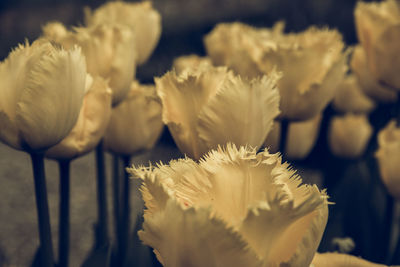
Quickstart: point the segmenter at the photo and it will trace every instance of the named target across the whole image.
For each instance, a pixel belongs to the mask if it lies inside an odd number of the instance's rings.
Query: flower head
[[[113,108],[111,118],[104,139],[106,149],[115,153],[125,155],[132,155],[142,150],[149,149],[154,146],[160,135],[164,125],[161,118],[161,104],[156,94],[155,87],[151,86],[142,85],[135,81],[131,85],[130,91],[125,99],[117,106]]]
[[[400,42],[400,7],[396,0],[385,0],[387,1],[367,3],[361,1],[357,3],[355,10],[355,19],[357,34],[359,40],[365,51],[368,69],[376,80],[393,88],[400,89],[400,77],[397,71],[400,67],[400,58],[398,57],[399,49],[398,45]]]
[[[266,151],[258,153],[253,149],[228,144],[225,149],[220,148],[210,152],[198,163],[188,158],[172,161],[167,165],[159,165],[155,168],[135,168],[128,170],[134,175],[143,179],[142,193],[146,208],[144,218],[143,230],[139,232],[139,237],[145,244],[150,245],[164,266],[283,266],[306,266],[310,264],[322,236],[326,224],[328,212],[327,205],[327,196],[314,185],[303,185],[300,177],[276,154],[270,154]]]
[[[342,79],[347,68],[346,63],[346,54],[342,52],[344,45],[340,34],[337,30],[319,29],[312,27],[305,31],[300,33],[283,34],[283,24],[277,24],[273,29],[258,29],[237,23],[217,25],[213,31],[205,37],[205,43],[208,54],[216,65],[225,65],[242,75],[253,77],[268,73],[275,68],[284,74],[278,85],[281,97],[280,101],[281,117],[298,120],[309,119],[316,116],[333,98],[336,86]]]
[[[86,11],[86,20],[88,25],[94,25],[106,23],[115,23],[129,26],[135,38],[136,60],[139,65],[147,61],[157,44],[161,35],[161,16],[156,10],[152,8],[152,4],[150,1],[146,1],[139,3],[131,3],[120,1],[116,1],[112,2],[108,2],[92,12],[88,8]]]
[[[89,77],[87,85],[88,89],[85,95],[78,119],[74,127],[68,135],[59,143],[49,149],[46,153],[46,157],[57,159],[72,159],[92,151],[102,138],[104,134],[110,118],[112,107],[111,109],[112,92],[107,83],[104,79],[98,76],[93,79],[89,74]]]
[[[86,58],[87,70],[93,77],[100,76],[109,81],[109,85],[113,92],[113,106],[122,101],[128,92],[132,81],[135,75],[136,65],[135,60],[134,37],[128,26],[116,24],[101,24],[90,27],[84,27],[76,28],[72,31],[62,30],[63,25],[59,23],[49,23],[44,28],[44,37],[62,45],[63,47],[68,48],[77,45],[81,47],[82,51]]]
[[[85,62],[80,49],[76,47],[66,50],[53,45],[49,42],[42,40],[38,40],[30,44],[20,45],[14,50],[9,55],[0,65],[0,120],[2,127],[0,131],[0,140],[17,149],[34,150],[43,150],[60,142],[70,131],[77,121],[85,90],[86,69]]]
[[[378,133],[378,145],[379,147],[376,153],[376,157],[378,161],[379,165],[380,172],[382,180],[390,194],[396,198],[400,200],[400,169],[398,164],[400,155],[400,129],[396,126],[396,122],[392,119],[385,128]]]
[[[168,127],[175,141],[182,152],[193,158],[198,159],[211,149],[231,141],[237,145],[249,145],[255,147],[260,147],[265,139],[272,125],[274,119],[279,113],[279,94],[275,84],[280,77],[276,71],[272,71],[269,75],[251,80],[237,76],[223,67],[205,67],[197,69],[190,69],[179,75],[172,71],[155,80],[157,91],[162,101],[163,107],[163,121]]]

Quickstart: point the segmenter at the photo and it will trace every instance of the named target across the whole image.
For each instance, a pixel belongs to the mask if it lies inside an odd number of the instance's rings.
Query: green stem
[[[34,181],[36,200],[37,211],[39,228],[40,248],[40,266],[45,267],[54,267],[54,262],[51,231],[49,211],[48,204],[46,184],[45,175],[44,162],[44,158],[43,154],[31,152],[30,154],[33,168]]]
[[[283,157],[285,152],[286,146],[286,140],[288,135],[289,121],[286,119],[282,119],[281,122],[281,130],[279,146],[279,150],[281,153]]]
[[[98,222],[96,232],[96,247],[100,248],[108,244],[108,232],[107,213],[106,182],[105,169],[104,154],[103,145],[103,141],[101,141],[96,148],[96,156],[97,184],[98,218]]]
[[[121,252],[120,257],[121,263],[124,263],[126,256],[127,250],[129,246],[130,221],[130,182],[129,173],[124,169],[129,166],[130,162],[130,156],[123,156],[124,175],[122,196],[121,207],[121,225],[120,223],[121,228],[120,249]]]
[[[119,156],[114,154],[113,157],[113,196],[114,218],[114,227],[116,239],[119,241],[114,245],[116,246],[115,251],[118,258],[120,251],[119,245],[120,233],[119,234],[120,224],[120,178],[119,174],[120,170],[119,161]]]
[[[70,222],[70,160],[58,160],[59,167],[60,179],[60,205],[59,234],[59,267],[67,267],[69,264],[69,244]]]

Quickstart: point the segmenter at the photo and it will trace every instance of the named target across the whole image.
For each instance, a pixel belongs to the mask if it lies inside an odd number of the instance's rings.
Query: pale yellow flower
[[[358,38],[366,53],[366,60],[369,71],[376,80],[396,89],[400,89],[400,76],[397,74],[400,67],[399,49],[400,37],[400,7],[396,0],[387,0],[380,2],[374,2],[368,3],[360,1],[357,4],[355,10],[355,19],[357,34]]]
[[[261,266],[309,266],[313,258],[322,236],[328,218],[327,197],[324,191],[320,192],[316,185],[304,185],[301,179],[287,163],[282,163],[278,154],[270,154],[266,151],[256,154],[256,150],[229,144],[225,149],[219,148],[210,152],[198,163],[188,158],[170,161],[169,165],[159,165],[155,168],[134,168],[129,171],[143,180],[142,193],[146,208],[144,216],[143,230],[138,232],[140,239],[146,244],[154,248],[155,255],[165,267],[207,266]]]
[[[320,124],[323,116],[319,114],[313,118],[303,121],[289,122],[287,136],[285,142],[285,148],[284,155],[289,159],[303,159],[307,157],[310,153],[314,147],[319,135]],[[281,124],[279,121],[275,121],[272,129],[266,139],[264,143],[264,147],[268,148],[269,152],[278,152],[281,138]]]
[[[196,69],[207,68],[211,66],[213,66],[211,59],[207,57],[201,57],[197,55],[193,54],[190,55],[184,56],[182,56],[174,59],[173,64],[173,68],[178,75],[182,73],[188,69]]]
[[[78,119],[74,127],[68,135],[58,144],[50,148],[46,153],[46,157],[57,159],[73,159],[92,151],[103,137],[111,115],[111,110],[112,92],[107,83],[104,79],[98,76],[93,79],[89,76],[87,85],[88,89],[84,98]]]
[[[72,31],[67,31],[63,25],[57,22],[47,24],[43,29],[44,37],[62,45],[63,47],[68,48],[77,45],[81,47],[86,58],[87,70],[93,77],[100,76],[108,80],[113,93],[113,105],[118,104],[126,95],[135,76],[136,65],[135,58],[135,42],[133,34],[128,26],[116,24],[101,24],[90,27],[84,27],[76,28]]]
[[[364,152],[367,146],[372,134],[373,129],[368,120],[367,116],[364,114],[357,114],[359,115],[349,113],[342,116],[334,116],[331,120],[328,135],[328,141],[331,152],[335,155],[340,157],[355,158],[361,156]]]
[[[85,61],[80,49],[76,47],[66,50],[56,47],[44,40],[38,40],[30,44],[20,45],[12,51],[4,61],[0,63],[0,140],[17,149],[31,150],[43,150],[60,142],[70,131],[76,123],[82,103],[85,91],[86,68]]]
[[[335,253],[316,253],[310,267],[387,267],[387,265],[378,264],[376,263],[370,262],[359,257],[354,256],[350,255]]]
[[[359,83],[361,87],[365,94],[378,101],[383,102],[396,102],[397,98],[397,92],[385,86],[377,81],[370,72],[367,65],[367,61],[364,49],[361,45],[357,45],[354,49],[350,63],[351,69],[356,75]]]
[[[158,11],[152,8],[152,2],[148,1],[135,3],[131,3],[120,1],[115,1],[111,2],[108,2],[92,12],[88,9],[85,10],[86,20],[88,25],[95,25],[105,23],[116,23],[125,25],[130,27],[135,37],[136,59],[139,65],[146,62],[155,48],[161,36],[161,17]]]
[[[305,31],[297,34],[283,34],[282,24],[278,24],[270,30],[266,29],[257,29],[236,23],[217,25],[211,33],[205,37],[205,43],[208,54],[216,65],[225,65],[242,75],[252,77],[256,77],[264,73],[268,73],[275,68],[283,73],[283,77],[279,80],[278,85],[281,97],[280,108],[282,110],[281,117],[297,120],[310,119],[320,113],[332,99],[335,93],[335,88],[342,79],[347,69],[346,62],[346,55],[343,51],[344,45],[340,34],[337,30],[319,29],[312,27]]]
[[[400,129],[396,125],[395,120],[391,120],[385,128],[378,133],[378,150],[376,153],[376,157],[378,161],[380,170],[381,178],[387,189],[391,195],[400,200],[400,167],[399,163],[400,153]]]
[[[279,113],[279,95],[276,83],[280,76],[276,71],[272,71],[269,75],[251,80],[235,75],[224,67],[210,67],[193,70],[189,69],[179,76],[173,71],[169,72],[162,77],[155,79],[156,87],[163,104],[163,121],[168,127],[179,149],[190,157],[198,159],[205,153],[221,144],[232,142],[238,145],[249,145],[253,147],[261,147],[272,125],[274,119]]]
[[[113,108],[111,118],[104,139],[105,148],[113,153],[125,155],[132,155],[142,150],[151,149],[159,138],[164,125],[161,118],[161,104],[156,94],[154,86],[141,85],[137,82],[132,82],[130,91],[125,99],[117,106]]]
[[[336,90],[335,96],[333,100],[333,106],[337,111],[347,113],[345,112],[354,113],[368,113],[372,111],[375,107],[375,103],[367,96],[361,88],[359,84],[358,79],[353,74],[349,74],[341,81]]]

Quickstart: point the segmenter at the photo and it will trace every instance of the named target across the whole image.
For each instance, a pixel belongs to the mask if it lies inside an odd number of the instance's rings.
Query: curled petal
[[[111,115],[111,108],[112,92],[105,80],[99,77],[95,77],[89,90],[85,95],[78,119],[74,127],[68,135],[58,144],[49,149],[46,153],[46,156],[50,158],[61,159],[72,159],[89,152],[95,148],[95,147],[103,137]]]
[[[48,52],[33,68],[29,74],[26,81],[26,87],[22,93],[16,109],[16,125],[20,131],[21,135],[29,149],[43,149],[56,144],[62,140],[70,131],[76,123],[82,103],[84,94],[86,73],[85,61],[78,47],[68,51],[62,50],[57,50],[50,46]]]

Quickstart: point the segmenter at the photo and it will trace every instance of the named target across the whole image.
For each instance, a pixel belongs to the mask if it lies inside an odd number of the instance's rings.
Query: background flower
[[[226,148],[212,151],[198,163],[188,158],[172,161],[167,165],[159,165],[155,168],[134,168],[129,171],[143,180],[142,192],[147,210],[145,210],[143,230],[139,232],[139,237],[147,244],[153,247],[158,259],[166,266],[296,266],[306,266],[310,264],[324,231],[328,213],[326,196],[325,192],[320,192],[316,186],[302,184],[301,178],[285,163],[281,164],[281,158],[276,154],[270,154],[266,151],[256,154],[255,150],[228,144]]]
[[[19,45],[0,65],[0,120],[2,127],[0,131],[0,139],[7,144],[17,149],[32,150],[42,150],[58,143],[67,135],[75,124],[82,104],[85,88],[85,81],[86,73],[85,60],[79,48],[75,47],[68,50],[61,49],[44,40],[38,40],[31,44]]]

